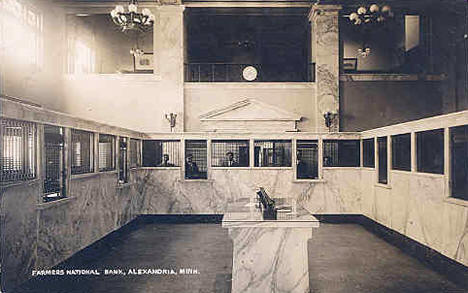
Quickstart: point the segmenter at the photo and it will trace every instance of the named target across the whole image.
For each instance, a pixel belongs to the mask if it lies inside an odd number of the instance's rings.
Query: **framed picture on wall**
[[[343,58],[343,71],[346,72],[353,72],[357,71],[357,58]]]
[[[153,54],[154,53],[150,52],[148,53],[144,53],[144,54],[140,56],[138,55],[133,57],[134,63],[134,71],[137,72],[153,72],[154,66]]]

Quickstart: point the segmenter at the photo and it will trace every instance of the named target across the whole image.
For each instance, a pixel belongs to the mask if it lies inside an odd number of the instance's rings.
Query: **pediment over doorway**
[[[287,111],[273,105],[256,100],[256,99],[247,98],[236,103],[213,110],[200,116],[202,128],[207,131],[272,131],[276,132],[289,131],[297,131],[296,124],[302,118],[299,114]]]

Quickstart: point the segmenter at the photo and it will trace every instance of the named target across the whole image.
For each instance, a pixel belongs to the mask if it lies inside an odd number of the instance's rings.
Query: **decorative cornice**
[[[342,5],[321,4],[320,4],[316,4],[318,3],[312,5],[311,9],[308,16],[309,21],[314,21],[318,15],[320,15],[324,12],[329,12],[338,14],[341,9],[342,11]]]
[[[285,2],[271,1],[251,1],[245,2],[223,1],[216,1],[204,2],[192,1],[188,1],[183,4],[187,7],[208,8],[206,7],[214,8],[212,7],[219,8],[276,8],[280,8],[301,7],[308,8],[311,6],[310,2],[306,1]]]
[[[162,12],[182,12],[185,10],[185,6],[184,5],[176,4],[165,4],[156,7],[157,11]]]
[[[0,99],[0,107],[2,110],[0,113],[0,118],[28,121],[36,123],[55,125],[59,126],[72,128],[94,132],[104,133],[119,136],[126,136],[134,138],[144,138],[145,134],[141,132],[117,126],[114,126],[106,123],[78,117],[65,113],[37,106],[35,103],[25,102],[17,98],[13,99],[2,96]]]
[[[199,116],[201,121],[252,121],[298,121],[302,118],[299,114],[286,111],[278,107],[261,102],[254,99],[247,98],[235,103],[209,112]],[[250,105],[255,105],[259,106],[264,109],[268,109],[273,112],[279,115],[276,117],[267,117],[255,116],[250,117],[228,118],[224,118],[218,117],[224,114],[235,110],[241,108],[247,107]]]
[[[346,73],[340,75],[340,80],[343,81],[349,81],[347,82],[353,81],[357,82],[358,81],[442,81],[448,78],[445,74],[408,74],[386,73]]]

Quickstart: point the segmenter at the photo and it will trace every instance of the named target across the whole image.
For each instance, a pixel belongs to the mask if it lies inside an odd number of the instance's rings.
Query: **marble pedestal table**
[[[276,220],[263,220],[262,214],[258,211],[236,212],[231,212],[224,215],[222,223],[223,227],[229,229],[229,234],[233,241],[233,254],[232,293],[278,293],[282,292],[295,293],[309,293],[309,287],[307,242],[312,236],[312,228],[320,227],[318,220],[303,209]]]

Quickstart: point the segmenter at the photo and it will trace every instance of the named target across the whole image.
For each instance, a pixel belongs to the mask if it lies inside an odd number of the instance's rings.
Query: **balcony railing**
[[[250,81],[254,82],[315,82],[315,63],[312,63],[301,66],[288,67],[280,64],[251,64],[229,63],[189,63],[185,65],[185,82],[249,82],[249,80],[245,79],[243,73],[245,68],[251,66],[255,68],[257,72],[257,77]]]

